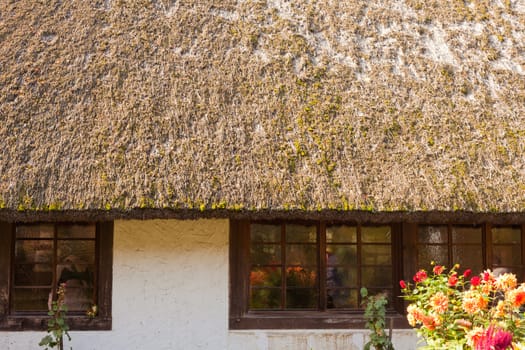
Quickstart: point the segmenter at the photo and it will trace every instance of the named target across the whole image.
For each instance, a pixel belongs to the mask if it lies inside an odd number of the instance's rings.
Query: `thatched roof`
[[[99,210],[109,216],[128,212],[139,213],[141,208],[183,213],[243,212],[315,212],[327,210],[378,212],[447,211],[525,213],[525,2],[521,0],[406,0],[402,1],[352,0],[128,0],[68,1],[0,0],[0,190],[0,213],[20,219],[29,212]]]

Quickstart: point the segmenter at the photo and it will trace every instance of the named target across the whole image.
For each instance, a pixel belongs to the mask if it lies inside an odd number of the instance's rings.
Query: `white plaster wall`
[[[254,330],[255,331],[230,331],[228,350],[308,350],[362,350],[368,339],[369,330],[272,330],[268,331]],[[393,342],[396,350],[410,350],[417,348],[417,339],[413,330],[393,330]]]
[[[345,330],[328,331],[322,330],[260,331],[228,331],[228,220],[216,220],[178,221],[174,220],[151,220],[147,221],[115,221],[113,284],[113,330],[101,332],[71,332],[72,338],[71,346],[76,350],[131,350],[135,349],[234,350],[347,350],[362,349],[365,342],[367,331]],[[19,350],[38,349],[37,344],[45,332],[0,332],[0,350]],[[407,330],[394,332],[394,339],[397,350],[416,349],[416,339],[413,332]]]
[[[114,242],[113,292],[113,330],[104,332],[71,332],[73,350],[163,349],[227,349],[228,283],[228,220],[168,221],[150,220],[146,221],[115,221]],[[17,350],[38,349],[37,345],[44,332],[0,332],[0,349]]]

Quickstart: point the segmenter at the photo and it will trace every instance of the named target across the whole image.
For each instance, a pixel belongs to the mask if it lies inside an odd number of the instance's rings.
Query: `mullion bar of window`
[[[525,224],[523,224],[520,226],[521,232],[521,237],[520,235],[521,243],[521,260],[520,272],[522,276],[522,279],[525,274],[525,241],[524,237],[525,229]]]
[[[454,243],[452,240],[452,226],[453,225],[449,224],[447,226],[447,236],[448,260],[448,266],[452,267],[455,263],[456,262],[452,261],[453,253],[453,247],[452,247]]]
[[[58,244],[58,239],[57,241],[58,233],[57,225],[54,225],[53,244],[53,258],[52,289],[52,300],[56,300],[57,296],[57,284],[58,278],[57,274],[58,254],[57,250]]]
[[[281,225],[281,310],[284,310],[286,307],[286,291],[287,287],[286,282],[286,267],[287,263],[286,248],[286,226],[283,222]]]
[[[319,299],[319,310],[324,311],[326,310],[327,301],[326,278],[327,273],[326,271],[327,267],[326,246],[326,222],[321,222],[318,226],[318,242],[319,252],[318,259],[319,257],[318,270],[318,277]]]
[[[362,287],[362,264],[361,247],[362,249],[361,234],[362,234],[361,225],[357,225],[356,228],[356,239],[357,261],[357,286],[354,287],[358,289],[358,305],[361,305],[361,297],[359,291],[360,287]]]
[[[484,269],[488,269],[491,264],[492,260],[492,249],[491,247],[492,243],[492,239],[491,228],[489,223],[486,223],[480,226],[482,226],[482,259],[483,257],[482,265]]]

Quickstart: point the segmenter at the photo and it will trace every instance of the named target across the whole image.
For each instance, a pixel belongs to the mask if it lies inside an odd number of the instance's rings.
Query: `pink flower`
[[[400,280],[399,283],[399,284],[401,288],[402,289],[406,289],[407,287],[407,286],[404,280]]]
[[[467,278],[471,275],[472,271],[471,269],[466,269],[468,270],[465,270],[463,274],[464,278]]]
[[[485,350],[489,349],[498,350],[506,350],[511,346],[512,342],[512,333],[499,329],[495,329],[492,324],[481,336],[479,340],[475,344],[475,350]]]
[[[419,282],[423,282],[427,277],[427,275],[426,271],[422,270],[419,270],[414,276],[413,278],[414,282],[419,283]]]

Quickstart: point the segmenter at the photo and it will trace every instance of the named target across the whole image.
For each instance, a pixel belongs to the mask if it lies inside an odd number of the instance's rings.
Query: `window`
[[[230,327],[239,329],[246,328],[343,328],[364,326],[361,306],[360,287],[366,287],[373,293],[384,293],[390,301],[390,316],[398,315],[400,303],[395,296],[400,294],[395,282],[400,278],[399,257],[399,225],[364,225],[348,223],[310,222],[232,222],[231,266],[232,282],[237,287],[232,289]]]
[[[425,268],[429,270],[431,261],[450,267],[456,263],[460,264],[460,272],[469,267],[475,274],[487,269],[491,269],[497,274],[508,272],[514,273],[521,282],[525,280],[524,268],[525,260],[525,243],[522,238],[524,230],[522,225],[494,225],[487,224],[469,225],[450,224],[446,225],[432,224],[408,224],[404,225],[405,276],[411,276],[417,268]]]
[[[61,283],[66,283],[66,304],[68,308],[68,316],[71,329],[111,329],[111,288],[113,223],[71,223],[57,224],[53,223],[19,224],[0,223],[0,329],[19,330],[45,329],[47,325],[47,312],[50,302],[56,299],[57,286]],[[99,314],[92,320],[86,316],[86,311],[96,304]]]
[[[316,221],[299,222],[295,221],[283,221],[273,222],[247,221],[230,221],[230,329],[359,328],[365,326],[359,291],[361,287],[366,287],[373,293],[384,293],[389,299],[388,325],[396,328],[409,327],[404,317],[405,308],[400,293],[398,281],[402,279],[410,280],[419,267],[431,270],[431,261],[450,267],[457,262],[461,265],[460,272],[469,267],[476,274],[488,268],[497,273],[510,272],[515,273],[520,281],[525,281],[525,225],[511,225],[484,223],[473,224],[469,223],[372,223],[360,224],[344,222]]]

